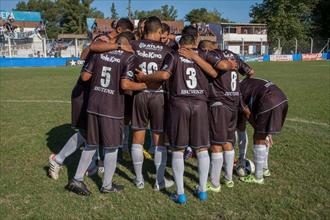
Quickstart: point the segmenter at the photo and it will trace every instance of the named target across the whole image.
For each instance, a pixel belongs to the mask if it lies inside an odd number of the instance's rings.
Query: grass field
[[[273,139],[275,144],[270,153],[270,168],[273,175],[266,180],[266,184],[261,186],[244,184],[235,177],[235,187],[230,189],[223,187],[220,194],[209,194],[209,200],[202,203],[190,193],[197,182],[196,160],[189,160],[186,166],[185,180],[188,203],[184,206],[179,206],[173,203],[166,192],[155,192],[152,188],[154,181],[153,161],[145,161],[145,174],[146,186],[144,190],[137,190],[132,183],[133,174],[131,164],[120,163],[113,181],[125,185],[125,191],[120,194],[103,195],[98,192],[102,177],[86,178],[86,182],[93,193],[91,197],[80,197],[64,190],[64,186],[74,174],[79,159],[80,151],[69,157],[61,171],[59,180],[55,181],[47,177],[48,156],[53,152],[58,152],[73,132],[70,128],[70,93],[79,73],[79,69],[63,67],[53,68],[33,68],[1,69],[0,78],[0,176],[0,219],[28,218],[33,219],[93,219],[97,218],[118,219],[276,219],[329,219],[330,213],[330,67],[330,61],[315,61],[311,62],[251,63],[258,75],[274,82],[286,93],[289,99],[289,108],[288,119],[281,134]],[[248,157],[252,158],[250,144]],[[171,175],[171,169],[167,168],[168,174]],[[174,187],[168,191],[173,193]]]

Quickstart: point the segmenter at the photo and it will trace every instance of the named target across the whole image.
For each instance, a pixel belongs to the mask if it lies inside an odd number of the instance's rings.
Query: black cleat
[[[92,195],[91,194],[91,193],[88,189],[84,182],[82,181],[80,181],[73,179],[65,186],[66,189],[79,195],[88,196]]]
[[[103,193],[115,193],[123,191],[124,187],[123,185],[118,185],[113,183],[111,188],[110,189],[104,188],[106,187],[101,187],[100,192]]]

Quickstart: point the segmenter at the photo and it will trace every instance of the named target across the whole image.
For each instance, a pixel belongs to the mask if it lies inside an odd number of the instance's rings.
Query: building
[[[259,55],[268,54],[268,47],[269,47],[267,39],[267,28],[266,24],[242,23],[223,23],[219,24],[209,24],[210,28],[217,37],[217,41],[221,47],[221,48],[230,50],[237,54],[246,55]]]

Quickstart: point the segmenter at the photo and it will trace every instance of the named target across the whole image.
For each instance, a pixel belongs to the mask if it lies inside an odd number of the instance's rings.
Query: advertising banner
[[[322,55],[322,53],[311,53],[307,54],[302,54],[302,60],[323,60]]]
[[[270,55],[270,61],[293,61],[293,56],[291,55]]]

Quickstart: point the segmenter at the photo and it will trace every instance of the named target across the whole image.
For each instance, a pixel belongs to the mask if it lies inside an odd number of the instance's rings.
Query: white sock
[[[266,147],[266,154],[265,158],[264,169],[269,169],[268,163],[269,153],[269,147]]]
[[[176,186],[177,188],[177,195],[184,194],[184,182],[183,178],[184,174],[184,165],[183,152],[179,151],[173,151],[172,154],[172,168]]]
[[[167,157],[167,148],[163,146],[156,146],[155,149],[154,159],[154,163],[156,168],[156,180],[158,184],[160,184],[164,182],[164,176],[166,167]]]
[[[55,161],[59,164],[63,164],[64,160],[78,149],[82,144],[86,142],[85,138],[78,132],[76,132],[76,133],[72,135],[66,143],[61,150],[55,157]]]
[[[79,181],[83,181],[84,177],[85,174],[92,160],[94,153],[95,155],[96,150],[83,150],[83,151],[80,158],[78,167],[75,174],[74,179]]]
[[[233,168],[235,155],[235,151],[233,150],[229,150],[231,151],[226,151],[222,152],[224,153],[224,157],[225,173],[225,179],[230,181],[232,180]]]
[[[253,150],[254,155],[255,173],[255,177],[258,179],[263,179],[263,171],[266,155],[267,149],[266,145],[254,145],[254,149]]]
[[[199,182],[199,191],[204,192],[206,192],[206,187],[208,176],[210,165],[210,160],[209,156],[208,151],[201,151],[197,153],[198,164]]]
[[[143,152],[143,146],[140,144],[132,144],[132,159],[135,173],[136,177],[136,180],[139,182],[143,182],[142,168],[144,159]]]
[[[248,143],[248,139],[247,132],[245,131],[243,132],[237,132],[238,136],[239,155],[239,159],[241,160],[246,158],[246,155]]]
[[[211,182],[213,186],[218,187],[220,184],[220,177],[223,164],[223,153],[221,152],[217,153],[212,153],[211,156],[210,176]]]
[[[111,189],[112,187],[112,179],[116,169],[117,161],[118,149],[105,149],[104,152],[104,172],[103,183],[102,187],[106,188],[107,189]]]

